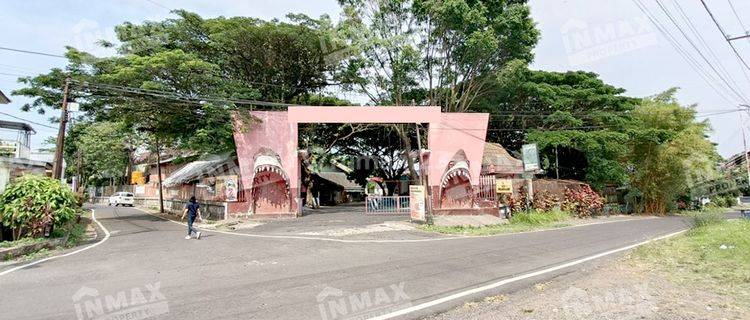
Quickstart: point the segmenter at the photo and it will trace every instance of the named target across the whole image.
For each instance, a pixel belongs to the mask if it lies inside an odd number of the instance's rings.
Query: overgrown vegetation
[[[79,208],[75,195],[69,188],[58,181],[50,178],[34,175],[27,175],[17,178],[0,196],[0,220],[4,226],[12,230],[13,240],[17,240],[23,237],[39,237],[44,235],[45,228],[50,227],[56,228],[76,218],[77,211]]]
[[[724,220],[718,210],[693,214],[693,228],[683,235],[674,238],[644,246],[634,252],[633,257],[636,262],[647,265],[653,270],[661,271],[674,281],[680,284],[697,288],[710,290],[746,305],[750,303],[750,243],[750,220],[745,219],[737,220]]]
[[[564,227],[571,225],[565,222],[571,218],[571,213],[559,210],[544,211],[532,211],[515,214],[507,224],[501,224],[478,227],[466,226],[448,226],[424,225],[419,227],[421,230],[426,231],[450,234],[468,235],[479,236],[520,232],[548,229]]]
[[[639,192],[639,202],[643,204],[643,210],[648,213],[657,214],[665,214],[681,195],[687,193],[696,182],[713,177],[716,172],[715,164],[720,159],[713,143],[706,138],[709,127],[707,122],[696,121],[696,112],[694,107],[684,107],[678,104],[675,97],[676,90],[673,89],[646,100],[643,105],[634,111],[636,121],[631,132],[631,149],[628,160],[634,171],[630,176],[630,185]]]
[[[567,220],[572,216],[570,212],[554,209],[549,211],[537,211],[521,212],[514,215],[510,218],[510,224],[516,224],[534,226],[542,226]]]
[[[573,187],[566,189],[562,197],[547,191],[535,192],[533,202],[528,206],[526,202],[526,188],[522,187],[519,192],[515,197],[511,196],[507,197],[505,201],[513,214],[521,214],[530,210],[538,212],[553,212],[563,210],[581,218],[589,217],[599,215],[603,212],[604,202],[604,198],[595,191],[589,185],[584,185]]]

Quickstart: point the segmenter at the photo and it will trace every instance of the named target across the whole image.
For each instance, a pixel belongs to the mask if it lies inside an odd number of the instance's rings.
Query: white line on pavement
[[[511,283],[552,272],[580,264],[609,255],[628,250],[656,241],[679,235],[688,230],[682,230],[635,244],[590,256],[573,261],[537,271],[506,279],[475,288],[457,293],[441,298],[423,303],[376,317],[370,318],[370,320],[382,320],[394,318],[441,304],[447,302],[471,295],[503,286]]]
[[[286,239],[312,240],[345,243],[411,243],[467,239],[472,239],[508,236],[521,234],[560,230],[588,226],[612,223],[652,219],[657,219],[654,217],[638,218],[589,223],[549,229],[544,229],[511,233],[477,236],[466,236],[456,235],[448,237],[423,239],[401,239],[373,240],[353,240],[329,238],[300,236],[274,235],[266,235],[223,231],[214,229],[196,228],[205,231],[223,234],[239,236],[259,238]],[[135,207],[132,208],[155,217],[187,227],[187,224],[162,217],[151,213],[146,210]]]
[[[103,239],[95,243],[83,248],[67,253],[42,259],[26,264],[22,265],[0,272],[0,276],[2,276],[18,270],[47,261],[76,254],[87,250],[96,247],[110,238],[110,234],[108,230],[96,219],[95,215],[95,211],[96,210],[92,209],[92,220],[98,224],[100,228],[104,231],[105,235]]]

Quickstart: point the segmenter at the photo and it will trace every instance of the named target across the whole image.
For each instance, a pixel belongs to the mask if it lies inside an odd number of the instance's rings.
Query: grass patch
[[[45,238],[21,238],[21,239],[14,241],[6,241],[0,242],[0,248],[9,248],[18,246],[29,245],[38,243],[42,242],[46,240]]]
[[[527,213],[518,213],[512,216],[510,220],[510,224],[519,224],[532,226],[543,225],[547,225],[563,221],[570,219],[571,215],[569,212],[558,210],[552,210],[545,212],[535,211],[531,211]]]
[[[72,226],[69,230],[68,238],[66,243],[66,247],[72,247],[83,241],[85,237],[86,231],[86,225],[82,223],[77,223]]]
[[[466,226],[446,226],[424,225],[418,227],[420,230],[448,234],[471,235],[478,236],[521,232],[564,227],[571,225],[564,222],[571,218],[571,214],[567,212],[558,210],[554,210],[546,212],[532,211],[528,213],[518,213],[513,216],[507,224],[501,224],[478,227]]]
[[[704,214],[723,214],[735,211],[735,208],[728,208],[712,206],[707,206],[701,210],[690,210],[678,211],[671,214],[681,216],[689,216],[691,217]]]
[[[724,220],[717,220],[714,213],[705,213],[694,216],[694,227],[685,234],[672,239],[644,246],[636,250],[632,258],[654,270],[661,270],[674,281],[682,285],[690,286],[700,289],[708,289],[718,294],[734,298],[745,303],[750,303],[750,220],[745,219],[728,221]]]

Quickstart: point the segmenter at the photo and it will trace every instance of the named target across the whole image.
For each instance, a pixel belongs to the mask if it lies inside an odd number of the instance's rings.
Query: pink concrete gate
[[[439,107],[368,106],[360,107],[328,107],[294,106],[285,111],[252,111],[233,114],[234,134],[241,175],[242,201],[228,204],[229,215],[246,214],[273,216],[296,216],[300,214],[300,171],[298,141],[298,123],[423,123],[428,125],[428,149],[420,154],[421,165],[428,180],[428,193],[433,200],[432,207],[436,209],[474,209],[475,188],[479,185],[479,178],[489,115],[485,113],[442,113]]]

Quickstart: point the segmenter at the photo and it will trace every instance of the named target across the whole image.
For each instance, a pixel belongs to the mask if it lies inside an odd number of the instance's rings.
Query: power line
[[[12,73],[0,72],[0,75],[10,76],[17,77],[26,77],[26,76],[19,74]]]
[[[745,101],[747,104],[748,99],[734,88],[726,79],[707,58],[674,18],[670,12],[665,7],[660,0],[654,0],[662,11],[692,47],[706,63],[718,76],[725,85],[734,93],[739,97],[741,101]]]
[[[14,52],[30,54],[45,56],[51,57],[62,58],[66,59],[68,58],[62,55],[42,52],[34,51],[4,47],[0,47],[0,50],[10,51]]]
[[[174,92],[166,91],[123,86],[72,80],[72,82],[77,84],[81,87],[91,87],[106,90],[110,90],[118,92],[136,94],[164,98],[181,101],[186,103],[199,104],[203,102],[215,102],[241,104],[280,107],[286,107],[294,105],[292,104],[244,99],[237,99],[203,95],[187,95]]]
[[[16,66],[7,64],[0,63],[0,67],[15,70],[25,72],[32,72],[36,73],[38,72],[32,69]]]
[[[703,79],[706,83],[711,88],[723,99],[728,103],[732,103],[730,99],[725,94],[723,91],[717,89],[717,86],[714,85],[713,80],[710,76],[692,56],[684,49],[680,43],[665,26],[663,26],[643,3],[639,0],[631,0],[644,14],[664,37],[667,41],[699,76]],[[725,89],[723,86],[719,85],[720,88]]]
[[[710,9],[706,4],[705,0],[700,0],[704,8],[717,28],[731,48],[736,56],[745,67],[750,71],[750,67],[744,59],[739,53],[737,49],[729,38],[727,34],[721,26]]]
[[[152,4],[167,10],[171,12],[171,9],[168,7],[157,2],[153,0],[144,0]]]
[[[43,127],[52,129],[56,130],[59,128],[48,125],[32,121],[31,121],[27,119],[21,118],[5,112],[0,111],[0,114],[19,120]]]
[[[678,10],[684,22],[690,29],[700,42],[713,58],[718,65],[719,69],[730,79],[735,86],[740,87],[735,81],[731,75],[723,65],[715,52],[698,30],[691,21],[683,9],[678,0],[672,0],[673,4]],[[750,84],[750,78],[743,68],[743,74]]]
[[[745,35],[749,35],[748,30],[745,26],[736,9],[734,5],[731,0],[727,0],[732,12],[742,28],[745,34]],[[750,42],[750,38],[746,38],[748,42]]]

